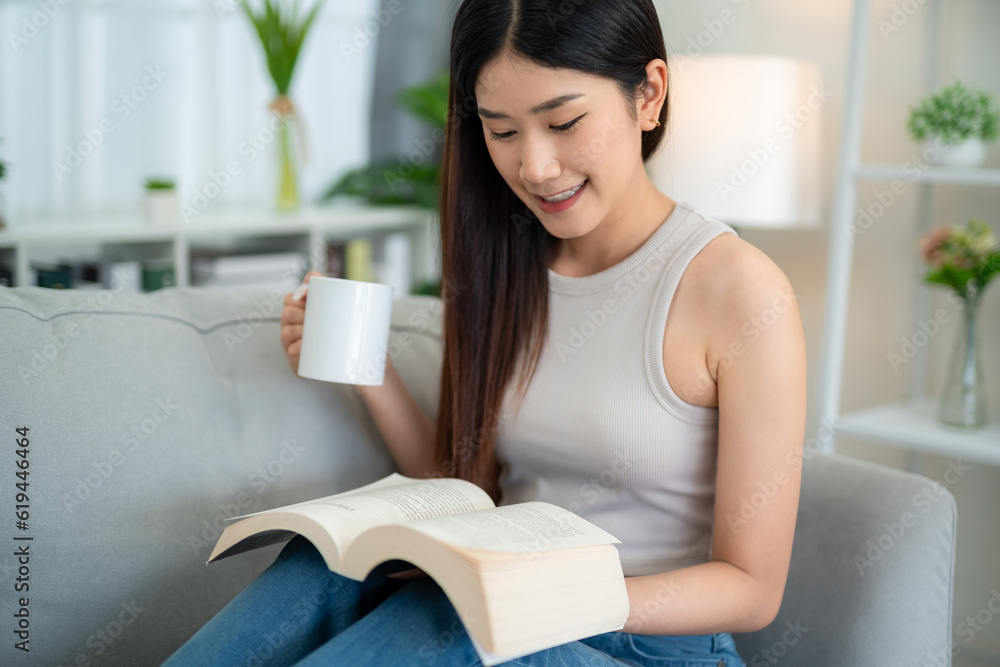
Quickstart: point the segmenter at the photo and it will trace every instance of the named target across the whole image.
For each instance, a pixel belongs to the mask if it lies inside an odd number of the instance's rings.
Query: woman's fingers
[[[286,325],[281,328],[281,344],[286,350],[290,350],[291,345],[296,342],[302,339],[303,325]]]
[[[302,282],[291,294],[287,294],[284,299],[284,305],[280,320],[280,337],[282,346],[285,350],[286,357],[293,371],[297,373],[298,362],[300,354],[308,283],[311,277],[324,275],[319,271],[310,271],[304,277]]]
[[[321,272],[315,271],[311,271],[305,275],[302,282],[291,295],[291,299],[294,301],[298,301],[303,300],[307,293],[309,281],[311,277],[316,276],[326,277]]]
[[[298,361],[301,353],[301,337],[290,344],[286,349],[286,356],[292,368],[293,372],[297,372]]]
[[[300,324],[304,322],[305,311],[304,302],[293,302],[289,303],[287,301],[282,311],[280,320],[282,326],[289,324]]]

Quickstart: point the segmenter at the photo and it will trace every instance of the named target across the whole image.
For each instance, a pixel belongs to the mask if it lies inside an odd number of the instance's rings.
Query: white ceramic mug
[[[389,285],[317,276],[313,275],[309,281],[300,357],[297,372],[303,378],[357,385],[379,385],[383,384],[394,289]]]

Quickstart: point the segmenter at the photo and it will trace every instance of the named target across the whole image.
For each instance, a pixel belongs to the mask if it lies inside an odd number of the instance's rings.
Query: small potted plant
[[[179,213],[179,204],[175,188],[175,181],[169,178],[151,177],[145,181],[145,204],[147,218],[155,224],[171,224],[177,220]]]
[[[986,403],[977,324],[977,316],[983,293],[988,284],[1000,271],[1000,249],[989,226],[981,220],[973,219],[966,226],[940,227],[927,232],[921,239],[921,253],[929,268],[924,278],[927,282],[951,288],[961,300],[963,315],[961,328],[950,362],[944,391],[939,409],[939,419],[944,423],[964,427],[980,427],[986,423]]]
[[[967,85],[957,80],[938,92],[923,99],[916,106],[911,107],[907,127],[911,137],[915,140],[929,142],[936,139],[945,146],[936,162],[941,165],[971,167],[980,165],[985,155],[985,144],[997,140],[1000,123],[1000,111],[993,96],[979,87]]]

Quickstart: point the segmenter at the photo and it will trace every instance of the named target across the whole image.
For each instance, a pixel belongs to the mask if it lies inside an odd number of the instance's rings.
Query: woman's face
[[[576,70],[550,68],[504,54],[483,68],[476,85],[477,102],[487,147],[496,167],[508,185],[555,237],[568,238],[585,234],[607,218],[625,214],[646,179],[641,156],[641,139],[644,124],[653,127],[653,122],[640,116],[642,99],[635,102],[638,118],[632,119],[616,82]],[[557,195],[559,200],[576,191],[571,198],[556,202],[542,198]]]

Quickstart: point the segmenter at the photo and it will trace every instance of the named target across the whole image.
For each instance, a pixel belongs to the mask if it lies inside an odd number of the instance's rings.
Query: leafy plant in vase
[[[966,226],[940,227],[930,231],[921,238],[921,252],[929,269],[924,278],[929,283],[949,286],[962,299],[963,321],[949,364],[945,387],[938,413],[940,421],[956,426],[979,427],[986,423],[986,401],[977,328],[977,317],[982,295],[988,283],[1000,270],[1000,249],[992,232],[985,222],[974,218]]]
[[[151,177],[146,180],[144,185],[145,193],[145,205],[147,218],[157,224],[169,224],[175,222],[179,214],[179,203],[176,192],[174,179]]]
[[[263,7],[256,12],[246,0],[241,0],[241,6],[253,25],[261,43],[269,72],[275,87],[276,96],[270,104],[270,110],[282,121],[278,135],[279,169],[279,182],[276,205],[279,210],[293,210],[299,207],[297,143],[293,128],[298,124],[301,133],[301,119],[289,95],[290,88],[302,46],[325,0],[317,0],[310,11],[302,16],[299,0],[263,0]]]
[[[985,143],[996,141],[1000,127],[1000,109],[992,95],[975,86],[968,86],[957,79],[939,92],[922,99],[916,106],[911,107],[907,127],[911,137],[915,140],[929,142],[935,140],[946,147],[942,150],[934,149],[930,153],[940,153],[936,161],[939,165],[972,167],[980,165],[985,155]]]

